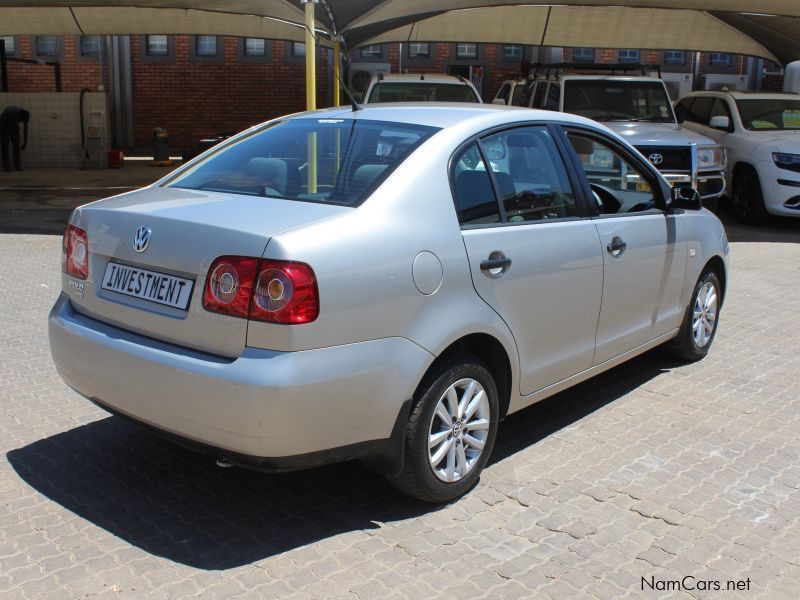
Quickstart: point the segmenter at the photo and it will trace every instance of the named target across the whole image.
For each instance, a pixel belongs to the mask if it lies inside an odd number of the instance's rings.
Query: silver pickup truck
[[[593,75],[562,74],[557,77],[511,80],[504,82],[494,100],[494,104],[509,104],[577,114],[603,123],[620,134],[658,168],[671,184],[684,185],[698,190],[705,205],[713,208],[725,189],[725,152],[713,140],[678,125],[665,85],[661,79],[647,76]],[[602,157],[597,157],[598,167],[602,166]]]

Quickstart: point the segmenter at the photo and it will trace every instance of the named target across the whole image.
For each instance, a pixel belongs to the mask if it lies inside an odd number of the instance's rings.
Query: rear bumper
[[[62,294],[51,311],[49,322],[50,347],[57,370],[66,383],[81,394],[105,408],[238,463],[275,470],[292,469],[378,453],[388,444],[405,402],[412,394],[432,355],[406,338],[392,338],[299,352],[278,352],[248,348],[235,360],[208,355],[134,334],[76,313],[66,295]]]

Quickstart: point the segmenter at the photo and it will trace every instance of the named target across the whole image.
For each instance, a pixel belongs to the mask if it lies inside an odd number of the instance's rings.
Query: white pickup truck
[[[714,208],[725,187],[725,154],[722,148],[711,139],[679,125],[672,107],[666,87],[661,79],[648,76],[588,75],[561,74],[557,77],[505,81],[493,100],[494,104],[507,104],[559,111],[581,115],[603,123],[620,134],[654,164],[671,183],[697,189],[706,206]]]

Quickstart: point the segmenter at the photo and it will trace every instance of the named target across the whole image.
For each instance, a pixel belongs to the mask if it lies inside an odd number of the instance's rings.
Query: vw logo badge
[[[663,155],[656,153],[654,153],[648,156],[650,162],[655,165],[660,165],[663,161]]]
[[[146,250],[150,242],[152,231],[150,227],[146,226],[141,226],[136,232],[133,243],[133,246],[136,252],[141,253]]]

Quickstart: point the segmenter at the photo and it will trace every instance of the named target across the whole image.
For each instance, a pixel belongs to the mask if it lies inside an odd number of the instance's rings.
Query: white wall
[[[22,154],[22,167],[67,167],[80,168],[83,163],[82,158],[83,154],[81,145],[79,93],[66,92],[18,93],[0,93],[0,111],[11,105],[22,107],[31,113],[29,128],[28,146]],[[103,129],[104,144],[108,146],[108,118],[105,93],[91,92],[84,95],[85,128],[89,124],[89,115],[93,112],[100,112]]]

